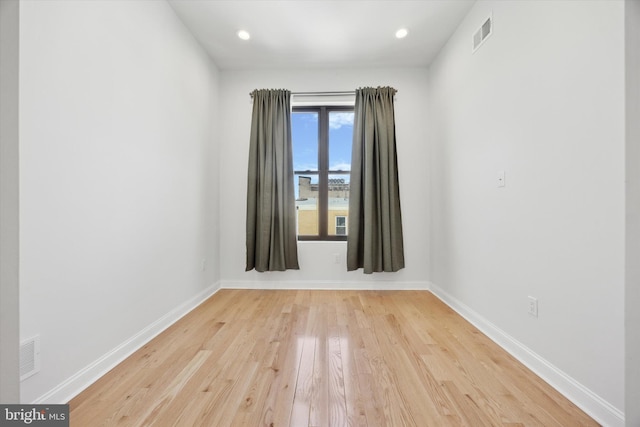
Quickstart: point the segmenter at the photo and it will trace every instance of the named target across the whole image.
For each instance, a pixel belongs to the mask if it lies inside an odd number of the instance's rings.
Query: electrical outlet
[[[341,262],[341,260],[340,253],[335,253],[334,256],[334,263],[336,264],[340,264]]]
[[[529,296],[528,299],[528,314],[533,317],[537,318],[538,316],[538,301],[536,298]]]
[[[202,259],[201,262],[201,271],[203,271],[203,273],[206,269],[206,259]]]

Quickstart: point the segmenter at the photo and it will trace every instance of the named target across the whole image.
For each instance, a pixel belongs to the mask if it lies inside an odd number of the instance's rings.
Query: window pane
[[[328,189],[328,236],[347,235],[347,223],[349,199],[349,174],[329,174]]]
[[[345,235],[347,234],[347,230],[346,217],[342,216],[336,216],[336,222],[335,226],[336,234],[339,235]]]
[[[293,149],[293,165],[294,171],[318,171],[318,112],[293,112],[291,116],[292,143]]]
[[[318,193],[318,175],[306,174],[308,175],[295,174],[296,183],[295,188],[296,203],[297,223],[298,235],[307,236],[316,236],[319,234]]]
[[[351,167],[351,153],[353,133],[354,111],[331,111],[329,114],[329,171],[350,171]]]

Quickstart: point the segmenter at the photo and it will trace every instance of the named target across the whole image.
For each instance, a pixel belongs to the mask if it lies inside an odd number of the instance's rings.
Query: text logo
[[[69,405],[0,405],[0,427],[19,426],[59,427],[69,427]]]

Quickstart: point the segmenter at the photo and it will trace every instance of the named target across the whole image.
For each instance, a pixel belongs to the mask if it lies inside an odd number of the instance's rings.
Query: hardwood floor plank
[[[306,327],[306,320],[308,316],[308,309],[294,304],[291,321],[292,326],[289,331],[285,339],[280,342],[280,346],[275,366],[278,371],[276,378],[267,399],[270,403],[269,407],[273,409],[273,422],[274,426],[286,426],[291,425],[291,419],[293,404],[294,401],[299,368],[302,355],[302,348],[298,339],[301,333],[298,329],[301,327]]]
[[[309,421],[310,426],[328,426],[329,404],[329,393],[328,380],[329,374],[328,357],[327,314],[327,306],[321,299],[318,303],[318,310],[315,318],[311,323],[309,334],[314,337],[316,341],[315,347],[311,389],[309,398],[310,402]],[[325,296],[328,292],[322,292],[320,296]]]
[[[313,391],[313,366],[316,343],[316,339],[312,337],[298,337],[298,345],[300,349],[300,353],[293,406],[291,413],[291,420],[290,425],[295,425],[308,426],[310,413],[311,399]]]
[[[70,426],[266,426],[270,427],[407,426],[597,426],[592,419],[427,291],[406,291],[222,290],[140,349],[70,402]]]
[[[367,426],[365,406],[365,393],[360,387],[355,355],[356,351],[353,340],[349,339],[350,334],[348,325],[342,325],[339,327],[340,341],[340,348],[343,371],[344,390],[347,418],[347,425],[352,426]]]
[[[343,360],[339,330],[337,324],[330,329],[328,339],[328,377],[327,377],[329,388],[329,411],[328,415],[329,423],[326,425],[339,426],[344,426],[348,425],[348,419],[345,392],[345,386]]]
[[[141,418],[142,420],[140,424],[143,426],[152,425],[156,420],[165,418],[167,413],[172,413],[176,406],[181,409],[185,406],[184,401],[189,398],[188,393],[184,393],[183,390],[188,382],[192,379],[194,375],[200,367],[210,356],[211,352],[206,350],[201,350],[192,358],[179,374],[174,377],[167,387],[163,388],[161,393],[156,399],[155,405],[149,405]]]
[[[457,406],[457,414],[463,421],[464,419],[463,425],[482,427],[490,427],[494,424],[488,416],[481,411],[477,404],[471,396],[460,391],[452,381],[444,381],[443,386],[450,399]]]

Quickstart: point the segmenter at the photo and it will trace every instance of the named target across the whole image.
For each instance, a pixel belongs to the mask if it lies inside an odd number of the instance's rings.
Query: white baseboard
[[[506,333],[469,307],[434,284],[430,282],[429,287],[432,293],[486,335],[497,344],[534,372],[545,381],[602,425],[609,427],[624,427],[625,423],[624,413],[530,349],[523,344]]]
[[[428,290],[429,282],[425,281],[410,281],[405,282],[389,281],[312,281],[307,280],[303,281],[221,281],[221,289],[249,289],[272,290],[282,289],[293,290],[398,290]]]
[[[33,404],[55,403],[62,404],[66,403],[106,373],[162,332],[214,294],[220,289],[219,283],[215,283],[188,300],[122,343],[57,386],[34,401]]]

